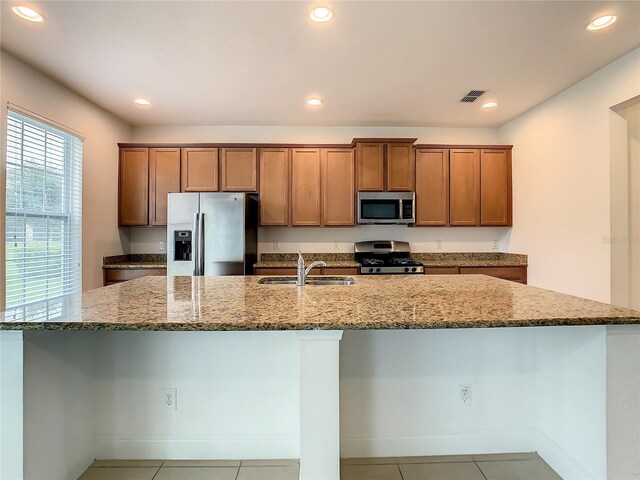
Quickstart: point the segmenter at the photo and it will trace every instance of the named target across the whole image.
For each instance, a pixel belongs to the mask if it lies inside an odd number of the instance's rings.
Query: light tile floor
[[[342,460],[341,480],[563,480],[535,453],[515,453],[507,454],[381,458],[351,458]],[[199,460],[195,461],[161,460],[96,460],[78,480],[299,480],[299,460]]]

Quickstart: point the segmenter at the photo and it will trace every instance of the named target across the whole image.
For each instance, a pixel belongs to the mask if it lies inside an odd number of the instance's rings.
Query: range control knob
[[[369,273],[371,273],[375,270],[373,268],[369,268]]]
[[[382,270],[380,268],[376,268],[376,272],[378,273]]]
[[[411,271],[412,269],[412,272],[416,272],[417,268],[416,270],[416,267],[412,267]]]
[[[405,272],[409,272],[409,268],[407,267],[405,267],[404,270]]]

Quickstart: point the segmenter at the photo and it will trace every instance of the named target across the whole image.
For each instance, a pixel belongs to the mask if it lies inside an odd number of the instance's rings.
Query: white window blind
[[[9,110],[7,120],[6,201],[6,306],[9,308],[56,297],[81,290],[82,228],[82,162],[83,142],[81,138],[17,112]]]

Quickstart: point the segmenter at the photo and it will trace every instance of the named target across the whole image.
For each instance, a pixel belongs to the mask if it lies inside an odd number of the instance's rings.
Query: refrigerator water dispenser
[[[192,261],[192,230],[179,230],[174,232],[174,261]]]

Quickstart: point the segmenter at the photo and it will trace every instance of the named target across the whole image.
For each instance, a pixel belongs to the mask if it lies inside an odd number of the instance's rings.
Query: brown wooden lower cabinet
[[[310,271],[310,275],[358,275],[358,267],[345,268],[339,267],[328,267],[326,268],[315,268]],[[271,268],[261,267],[257,267],[253,269],[255,275],[284,275],[286,276],[297,275],[297,268],[281,268],[275,267]]]
[[[427,275],[446,275],[459,274],[459,267],[425,267],[424,272]]]
[[[464,274],[481,274],[525,284],[527,284],[527,266],[522,267],[425,267],[425,275],[441,275]]]
[[[524,284],[527,284],[527,267],[460,267],[460,274],[482,274]]]
[[[157,269],[107,269],[103,270],[103,280],[104,286],[120,283],[138,278],[149,276],[167,276],[167,270],[162,268]]]

